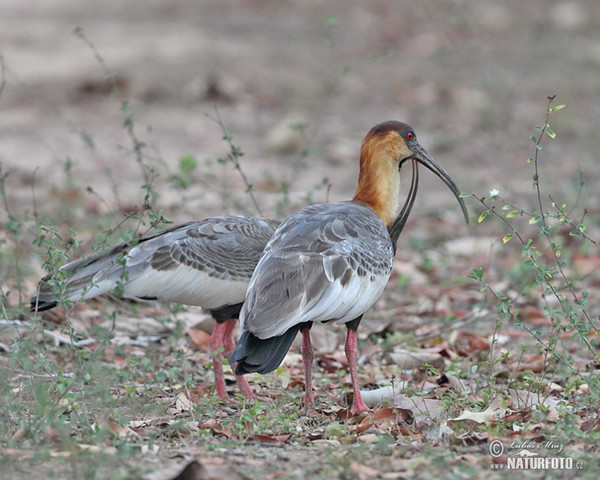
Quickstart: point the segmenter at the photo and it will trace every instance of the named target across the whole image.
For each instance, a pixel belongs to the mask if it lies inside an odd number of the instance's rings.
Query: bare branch
[[[227,159],[232,162],[234,166],[239,173],[246,186],[246,192],[248,193],[259,216],[264,216],[260,207],[253,193],[253,186],[249,181],[241,166],[240,158],[242,154],[240,148],[234,145],[232,141],[232,137],[230,131],[226,127],[220,115],[218,108],[214,107],[216,117],[214,118],[207,114],[207,117],[219,125],[224,135],[223,138],[228,144],[230,149]]]

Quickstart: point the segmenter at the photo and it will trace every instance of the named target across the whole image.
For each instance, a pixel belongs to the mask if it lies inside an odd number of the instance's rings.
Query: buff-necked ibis
[[[357,329],[363,315],[381,295],[391,273],[397,238],[410,212],[417,190],[418,175],[417,164],[422,164],[442,179],[457,198],[468,223],[468,213],[454,181],[418,142],[415,131],[404,123],[390,121],[375,125],[364,138],[361,150],[358,186],[351,201],[310,206],[289,217],[277,228],[253,274],[240,315],[241,336],[230,359],[237,376],[252,372],[267,373],[279,366],[299,330],[303,334],[301,350],[305,368],[305,402],[307,406],[314,404],[311,375],[311,367],[314,356],[309,335],[311,323],[334,320],[347,326],[347,335],[345,347],[354,393],[351,412],[355,414],[369,410],[361,399],[357,373]],[[413,165],[412,184],[409,195],[402,208],[399,169],[410,160]]]
[[[125,243],[117,246],[107,253],[80,258],[61,267],[57,274],[47,276],[40,281],[37,295],[31,299],[31,309],[39,311],[51,309],[57,305],[58,296],[74,302],[93,298],[114,291],[119,285],[124,298],[154,300],[200,306],[211,313],[216,322],[210,341],[217,394],[224,399],[226,395],[222,358],[227,358],[235,346],[232,335],[251,276],[264,248],[279,222],[265,219],[239,216],[220,216],[172,227],[155,235],[140,239],[135,245]],[[238,377],[238,385],[244,396],[253,397],[252,391],[244,377]]]

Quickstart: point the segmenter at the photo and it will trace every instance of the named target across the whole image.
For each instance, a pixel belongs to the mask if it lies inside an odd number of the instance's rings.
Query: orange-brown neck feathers
[[[396,129],[383,129],[381,124],[372,129],[364,139],[361,151],[359,181],[353,200],[365,203],[375,211],[389,228],[399,213],[400,203],[400,187],[399,164],[400,159],[407,157],[411,155],[403,139]]]

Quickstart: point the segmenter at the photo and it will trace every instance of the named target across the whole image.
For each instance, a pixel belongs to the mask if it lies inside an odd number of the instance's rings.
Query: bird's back
[[[366,205],[356,202],[342,202],[310,206],[293,215],[281,224],[268,244],[252,278],[240,317],[244,328],[259,338],[267,338],[283,334],[287,330],[301,323],[336,319],[342,322],[350,321],[364,313],[380,296],[391,272],[393,257],[393,248],[387,229],[376,213]]]
[[[242,302],[248,283],[265,246],[275,230],[277,222],[258,218],[235,216],[222,216],[177,226],[140,240],[136,245],[122,244],[103,254],[80,258],[60,268],[59,273],[65,277],[63,291],[65,297],[73,301],[88,299],[114,290],[118,285],[122,285],[122,295],[127,298],[141,298],[203,306],[208,310]],[[38,298],[32,299],[32,306],[38,305],[39,310],[50,308],[56,305],[55,282],[57,277],[50,275],[41,280]]]

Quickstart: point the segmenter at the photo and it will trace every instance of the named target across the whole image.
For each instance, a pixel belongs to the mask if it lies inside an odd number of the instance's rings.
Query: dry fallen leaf
[[[271,443],[283,443],[287,441],[291,436],[291,434],[271,435],[264,434],[260,434],[252,437],[247,440],[252,442]]]
[[[435,353],[420,351],[416,351],[412,352],[407,350],[397,349],[385,355],[387,361],[396,365],[403,370],[408,370],[420,368],[426,363],[431,365],[438,369],[442,369],[444,366],[444,359],[439,353]]]
[[[200,429],[208,429],[212,431],[213,435],[222,435],[228,438],[232,438],[234,436],[231,432],[229,427],[225,428],[218,422],[214,419],[210,419],[203,423],[200,427]]]
[[[191,420],[189,421],[173,421],[168,423],[168,430],[171,435],[175,434],[179,435],[186,436],[199,431],[199,422]]]
[[[519,314],[522,318],[521,320],[532,326],[551,326],[552,322],[545,313],[538,309],[530,308]]]
[[[530,363],[518,362],[514,362],[510,364],[510,367],[513,372],[523,372],[530,371],[534,373],[541,373],[545,367],[541,361],[539,362]]]
[[[358,423],[348,427],[349,432],[355,434],[361,433],[373,428],[382,432],[387,432],[393,435],[412,435],[416,433],[410,426],[413,422],[413,413],[409,410],[395,407],[393,408],[381,408],[377,409],[372,413],[367,415]],[[353,420],[358,417],[352,417]]]
[[[436,399],[426,398],[419,396],[408,397],[402,396],[398,396],[395,400],[394,405],[399,408],[403,408],[412,412],[413,416],[413,425],[417,430],[421,430],[423,427],[440,422],[445,413],[446,410],[441,399]]]
[[[485,423],[502,418],[506,411],[506,409],[502,407],[502,399],[498,395],[488,406],[485,410],[477,412],[473,411],[465,410],[457,417],[453,419],[449,419],[448,422],[456,422],[465,420],[469,420],[478,423]]]
[[[379,477],[380,472],[376,469],[356,462],[353,462],[350,466],[351,469],[356,475],[359,480],[363,480],[371,478],[375,478]]]
[[[5,448],[7,449],[2,449],[0,450],[1,454],[6,456],[23,457],[32,457],[36,452],[32,450],[15,449],[11,448]]]
[[[127,426],[123,427],[117,422],[110,418],[106,418],[98,421],[99,426],[104,428],[114,435],[120,438],[133,437],[138,437],[139,434]]]
[[[116,447],[100,445],[90,444],[76,444],[76,448],[81,451],[91,452],[96,453],[102,453],[111,455],[115,455],[118,451]],[[70,456],[70,452],[68,452]]]
[[[189,328],[186,332],[190,337],[193,343],[202,349],[205,350],[209,349],[210,343],[210,334],[209,334],[203,330],[195,328]]]
[[[475,353],[489,350],[490,348],[488,341],[486,337],[473,334],[469,332],[459,331],[455,330],[451,332],[448,342],[457,353],[462,356],[469,356]]]
[[[446,374],[446,378],[450,387],[454,390],[458,392],[463,392],[465,389],[464,385],[458,377],[454,375],[450,375]]]
[[[546,422],[549,423],[555,423],[559,420],[560,416],[558,412],[555,408],[550,408],[546,417]]]
[[[316,354],[329,353],[337,351],[339,341],[338,334],[335,329],[332,329],[330,325],[321,324],[321,323],[316,322],[311,329],[311,336],[313,348]]]
[[[20,428],[15,431],[11,438],[12,441],[15,441],[21,438],[26,435],[26,430],[21,428]]]
[[[522,409],[532,407],[536,407],[542,404],[547,408],[555,408],[559,402],[558,398],[554,396],[548,396],[544,394],[531,392],[524,390],[511,390],[510,394],[513,406],[517,409]]]
[[[583,422],[582,423],[580,427],[581,431],[586,432],[600,432],[600,419],[596,418],[594,419],[590,419]]]
[[[177,396],[176,398],[175,405],[176,410],[180,412],[189,411],[193,408],[193,404],[192,402],[187,396],[184,392],[180,392]]]

